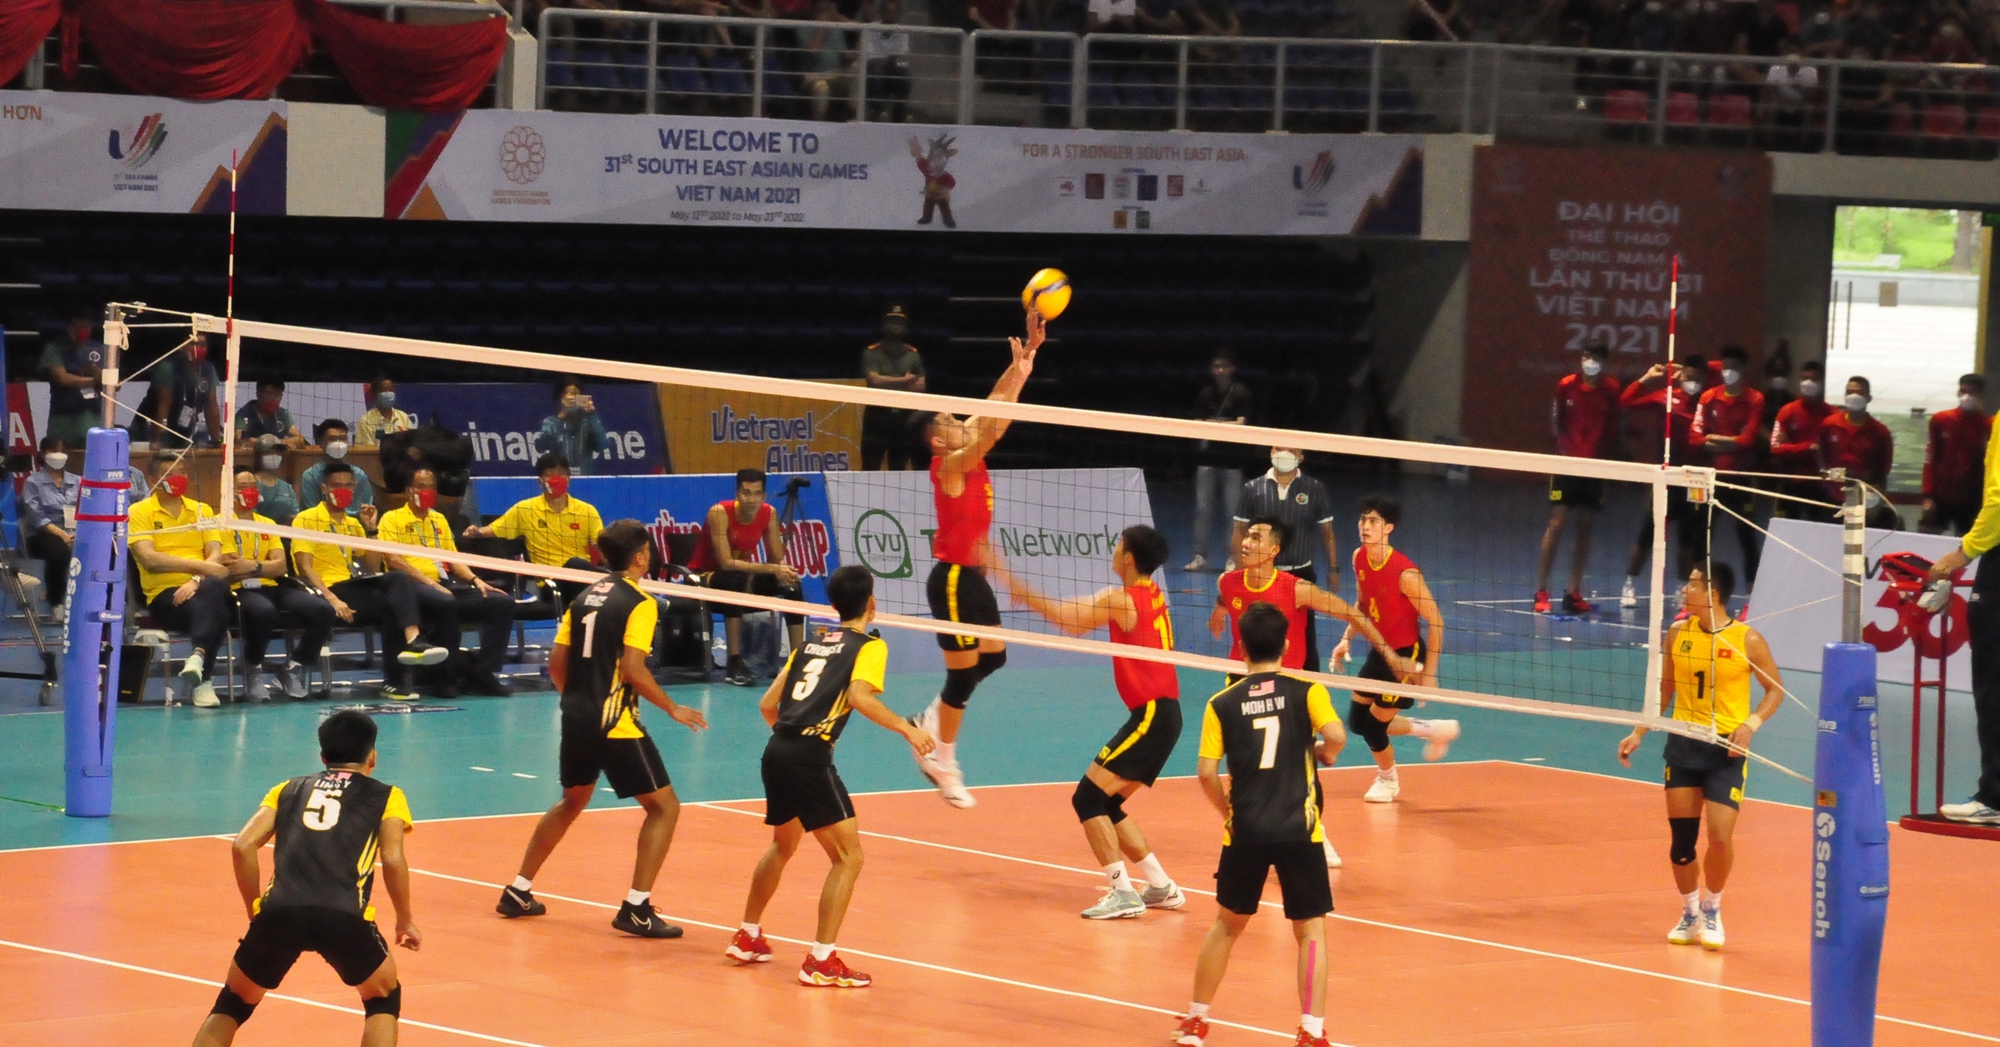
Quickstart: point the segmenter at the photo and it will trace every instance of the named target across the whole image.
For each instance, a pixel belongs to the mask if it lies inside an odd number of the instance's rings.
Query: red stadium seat
[[[1914,111],[1908,103],[1899,101],[1892,103],[1890,108],[1891,118],[1888,134],[1896,136],[1906,136],[1914,133]]]
[[[2000,108],[1988,106],[1980,109],[1976,116],[1974,135],[1980,139],[1989,141],[2000,140]]]
[[[1697,95],[1687,92],[1672,92],[1667,97],[1665,107],[1665,120],[1668,125],[1691,126],[1700,123],[1700,100]]]
[[[1964,136],[1967,120],[1966,107],[1960,104],[1928,104],[1925,108],[1923,118],[1923,134],[1926,139],[1956,139]]]
[[[1645,92],[1629,89],[1619,89],[1606,92],[1603,105],[1603,118],[1606,123],[1615,124],[1645,123],[1651,119],[1649,97]]]
[[[1753,124],[1752,101],[1747,96],[1732,94],[1724,94],[1711,97],[1708,108],[1708,122],[1715,126],[1740,127],[1749,127]]]

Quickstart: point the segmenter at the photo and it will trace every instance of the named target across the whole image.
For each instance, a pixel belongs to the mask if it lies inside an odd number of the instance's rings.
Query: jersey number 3
[[[791,695],[792,700],[803,701],[810,697],[816,688],[827,661],[826,657],[817,657],[806,663],[801,670],[801,678],[793,687]]]
[[[302,822],[307,828],[319,831],[331,830],[337,823],[340,816],[341,805],[340,800],[323,789],[314,789],[302,813]]]

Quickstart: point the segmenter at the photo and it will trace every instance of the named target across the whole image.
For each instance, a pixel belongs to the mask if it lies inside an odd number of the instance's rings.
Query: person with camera
[[[736,475],[736,498],[716,503],[707,514],[702,535],[687,567],[692,573],[707,574],[706,587],[793,600],[803,600],[799,573],[788,564],[785,540],[775,510],[766,499],[766,474],[759,469],[742,469]],[[756,684],[742,656],[740,619],[746,608],[724,603],[719,609],[725,620],[726,682],[740,687]],[[788,613],[782,615],[794,650],[803,643],[804,616]]]
[[[557,412],[545,418],[535,440],[538,454],[561,454],[577,475],[590,475],[594,470],[594,456],[609,445],[609,441],[603,421],[596,411],[593,398],[585,393],[580,380],[566,377],[556,387]]]

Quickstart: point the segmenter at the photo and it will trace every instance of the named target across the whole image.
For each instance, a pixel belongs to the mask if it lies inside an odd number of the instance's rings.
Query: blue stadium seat
[[[707,81],[700,68],[698,60],[693,53],[683,51],[666,55],[662,62],[665,74],[663,89],[669,93],[694,95],[706,93],[708,89]]]
[[[753,89],[746,62],[735,54],[718,54],[708,60],[711,87],[715,94],[749,96]]]

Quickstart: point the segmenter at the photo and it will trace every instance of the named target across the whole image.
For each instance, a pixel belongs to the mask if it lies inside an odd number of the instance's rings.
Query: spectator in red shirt
[[[1608,350],[1601,344],[1584,348],[1578,372],[1560,378],[1552,405],[1552,425],[1558,453],[1574,458],[1610,458],[1618,421],[1621,386],[1616,379],[1603,373]],[[1576,514],[1575,538],[1569,583],[1561,602],[1564,614],[1586,614],[1592,607],[1580,594],[1595,516],[1603,507],[1604,483],[1603,479],[1556,475],[1550,481],[1551,516],[1541,544],[1534,609],[1538,614],[1552,611],[1547,585],[1560,538],[1572,511]]]
[[[1746,472],[1760,469],[1764,430],[1764,399],[1762,393],[1747,385],[1749,362],[1747,351],[1732,344],[1720,351],[1722,384],[1705,390],[1698,399],[1690,430],[1691,438],[1707,454],[1710,464],[1721,472]],[[1754,587],[1762,537],[1753,521],[1756,493],[1736,487],[1718,487],[1714,494],[1718,506],[1733,514],[1743,555],[1743,571],[1746,582]],[[1747,478],[1722,478],[1722,482],[1747,485]],[[1713,551],[1712,533],[1702,533],[1709,549]],[[1698,516],[1705,521],[1714,519],[1704,512]]]
[[[1817,476],[1819,434],[1824,418],[1838,410],[1824,400],[1824,367],[1819,361],[1808,361],[1800,366],[1798,398],[1777,411],[1771,432],[1769,445],[1771,470],[1806,477]],[[1821,499],[1824,493],[1820,484],[1809,481],[1778,481],[1777,492],[1797,498]],[[1776,500],[1776,515],[1790,519],[1818,518],[1823,515],[1804,503],[1781,498]]]
[[[1958,407],[1939,412],[1930,421],[1923,477],[1923,512],[1919,526],[1925,533],[1943,533],[1947,526],[1960,536],[1968,532],[1981,507],[1984,478],[1984,460],[1993,420],[1984,408],[1985,379],[1977,374],[1965,374],[1959,379]]]
[[[1712,374],[1703,355],[1691,354],[1675,362],[1672,383],[1667,382],[1668,364],[1655,364],[1639,380],[1624,388],[1619,401],[1628,414],[1647,413],[1658,415],[1668,410],[1670,397],[1669,464],[1694,464],[1698,450],[1691,442],[1692,424],[1698,400],[1710,383]],[[1688,510],[1685,488],[1670,487],[1667,516],[1676,533],[1678,576],[1685,576],[1700,559],[1701,539],[1699,514]],[[1631,546],[1620,603],[1622,607],[1636,607],[1638,576],[1650,553],[1654,534],[1651,506],[1648,502],[1641,530]],[[1638,455],[1643,461],[1655,453],[1651,448],[1641,448]]]
[[[1884,497],[1893,456],[1893,438],[1886,426],[1867,412],[1872,387],[1867,377],[1855,376],[1848,379],[1842,411],[1830,413],[1821,426],[1818,443],[1820,470],[1844,469],[1846,478],[1866,483],[1867,526],[1892,530],[1901,529],[1900,518]],[[1838,504],[1844,497],[1842,482],[1828,480],[1823,484],[1826,495]]]

